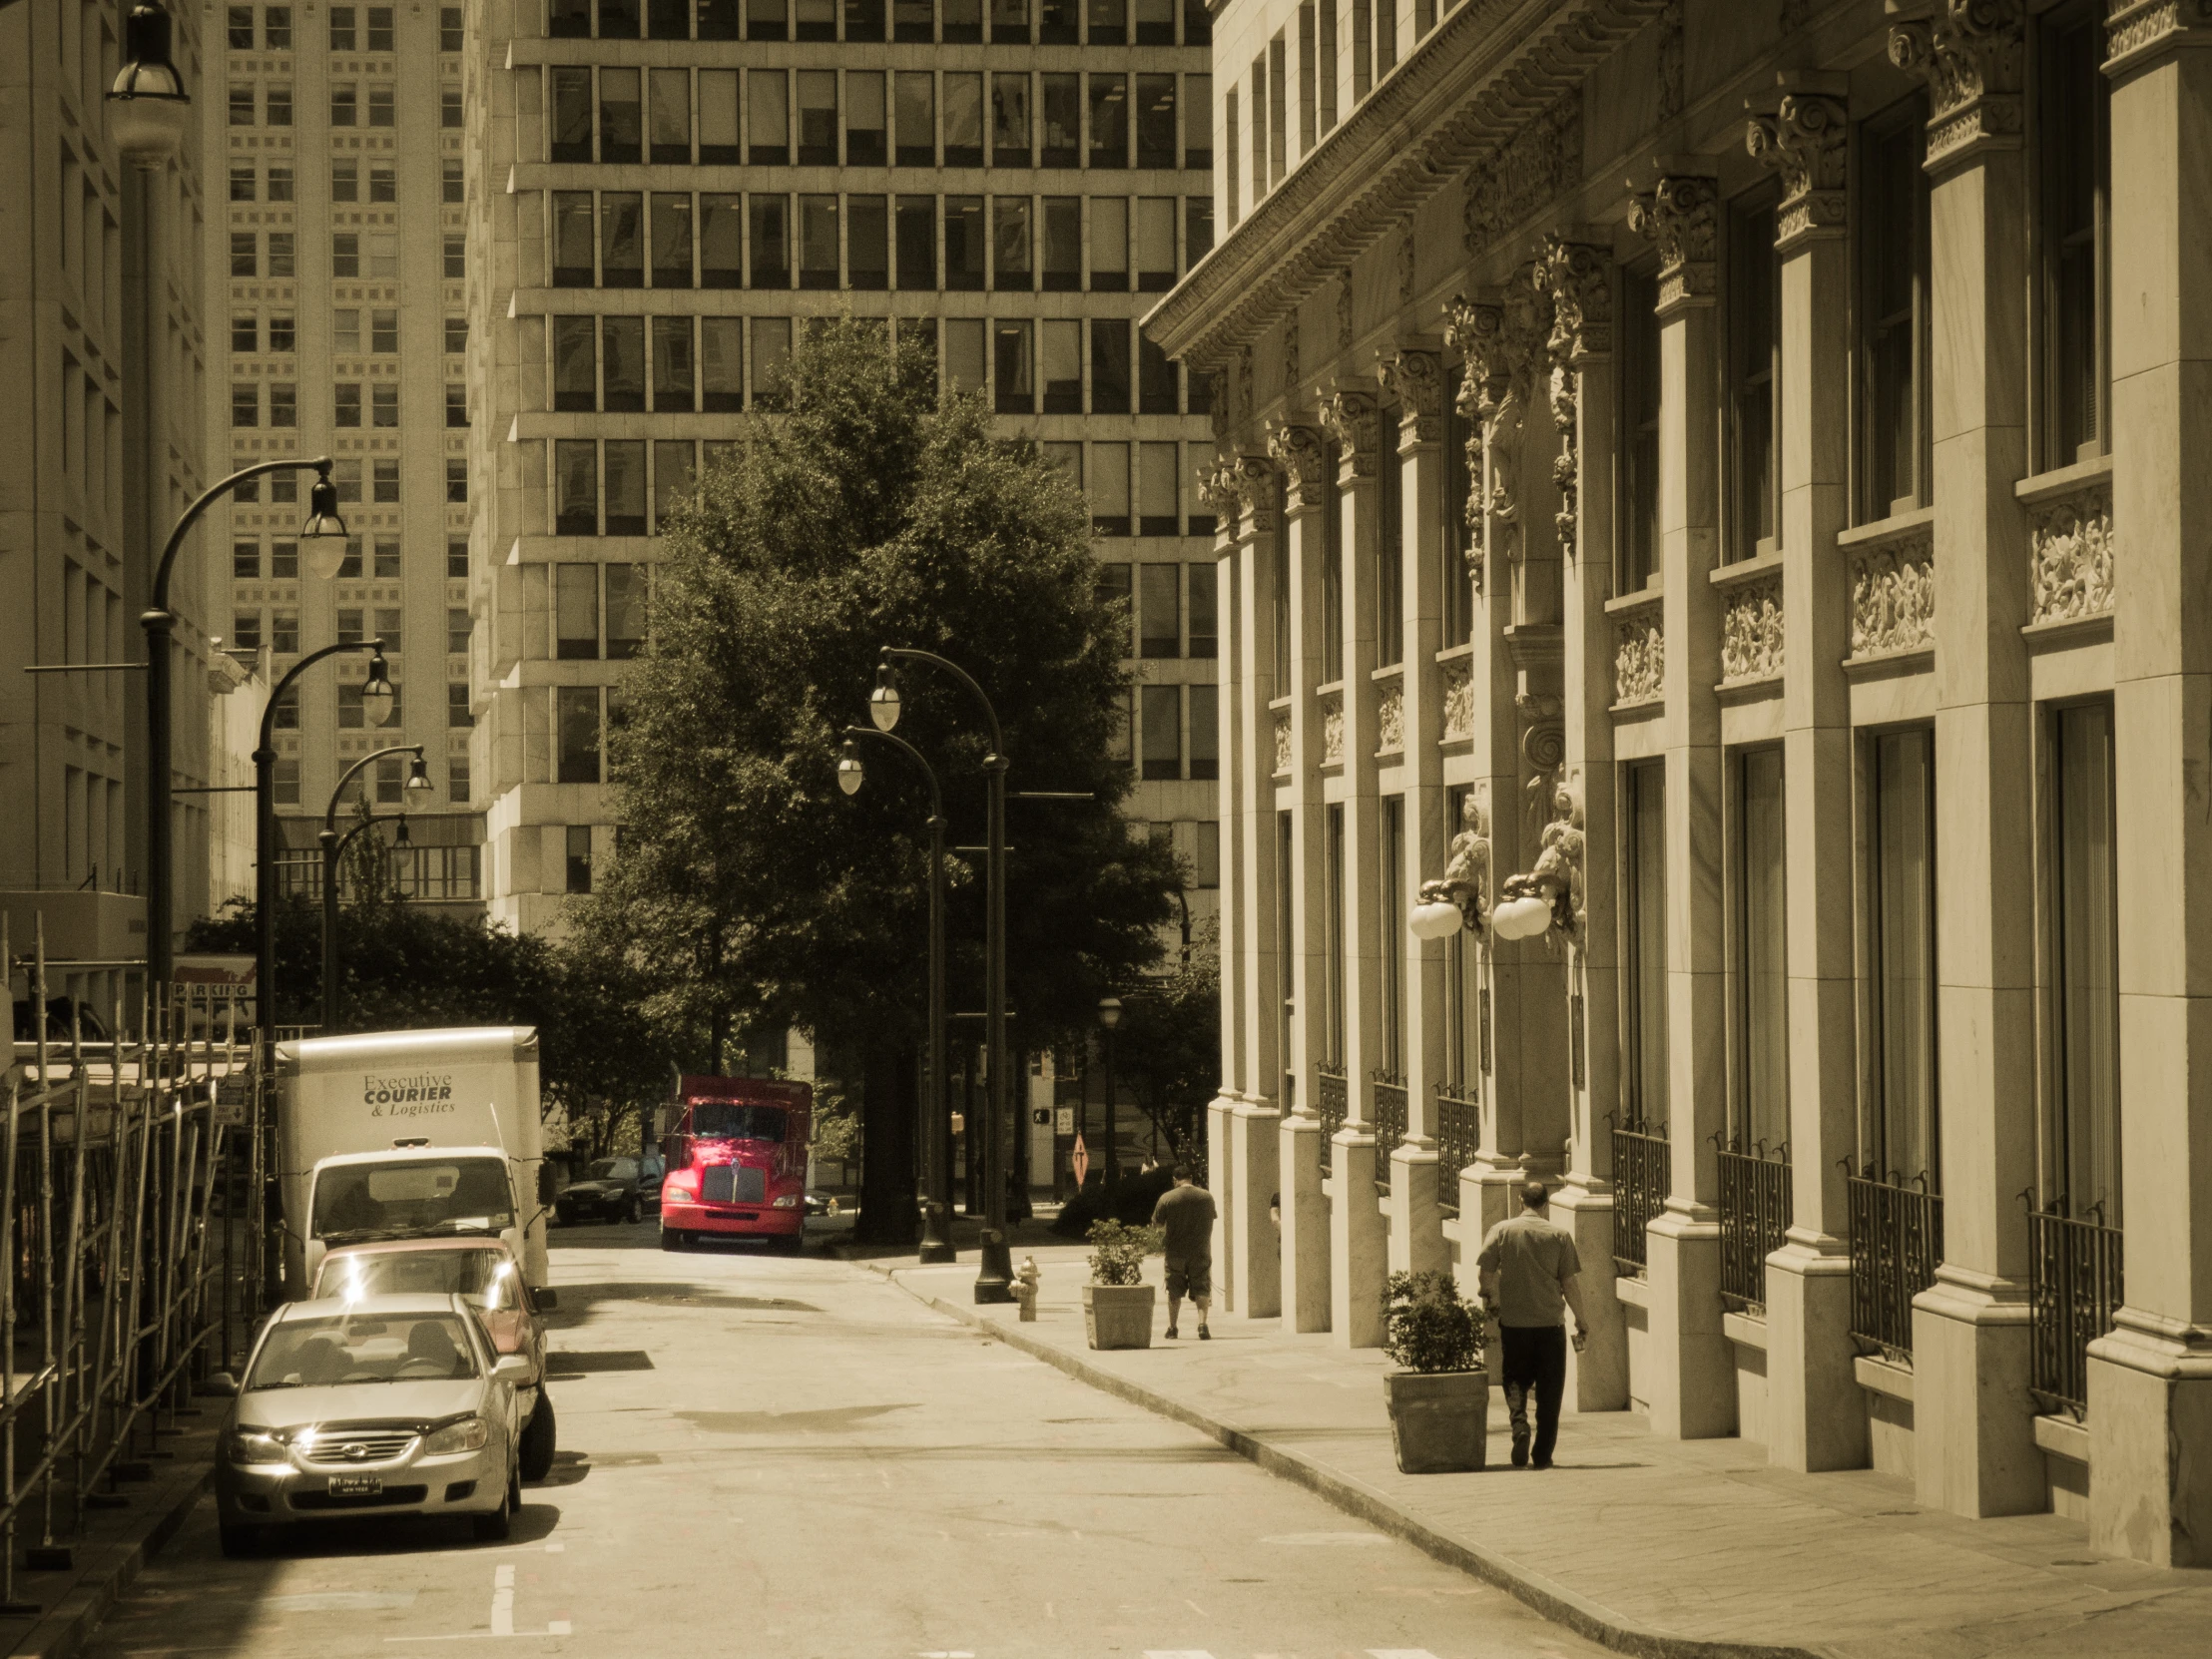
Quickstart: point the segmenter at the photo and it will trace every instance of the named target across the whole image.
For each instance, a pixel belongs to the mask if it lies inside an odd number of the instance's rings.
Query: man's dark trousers
[[[1531,1461],[1540,1468],[1552,1462],[1564,1385],[1567,1346],[1564,1326],[1541,1327],[1500,1327],[1502,1379],[1516,1441],[1527,1432],[1526,1404],[1529,1391],[1534,1390],[1536,1415]]]

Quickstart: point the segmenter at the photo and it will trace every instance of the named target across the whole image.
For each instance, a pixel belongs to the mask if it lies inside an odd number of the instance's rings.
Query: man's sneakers
[[[1165,1332],[1166,1339],[1172,1340],[1177,1339],[1179,1335],[1178,1330],[1174,1325],[1170,1325]]]
[[[1511,1465],[1516,1468],[1526,1467],[1529,1461],[1531,1435],[1524,1429],[1516,1426],[1512,1436],[1511,1457]]]
[[[1202,1341],[1211,1341],[1211,1335],[1209,1327],[1202,1323],[1198,1330],[1198,1338]]]

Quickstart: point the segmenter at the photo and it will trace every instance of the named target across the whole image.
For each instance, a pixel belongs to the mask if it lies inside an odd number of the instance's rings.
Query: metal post
[[[338,983],[337,940],[339,913],[337,835],[327,827],[316,833],[321,854],[321,1030],[324,1036],[335,1032],[338,1016]]]
[[[1011,1253],[1005,1237],[1007,1199],[1005,1183],[1006,1144],[1011,1109],[1005,1022],[1006,983],[1005,896],[1006,859],[1004,826],[1006,758],[995,750],[984,762],[988,777],[986,1001],[986,1036],[989,1069],[988,1130],[985,1148],[985,1213],[974,1298],[977,1304],[1013,1302]]]
[[[1114,1063],[1115,1031],[1109,1024],[1104,1031],[1105,1108],[1105,1148],[1104,1186],[1110,1205],[1112,1196],[1118,1190],[1118,1141]]]

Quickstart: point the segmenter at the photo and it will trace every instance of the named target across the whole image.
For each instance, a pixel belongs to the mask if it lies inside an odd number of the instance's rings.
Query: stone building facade
[[[988,387],[1004,431],[1041,442],[1086,484],[1093,501],[1102,583],[1133,598],[1131,655],[1141,671],[1131,735],[1143,782],[1129,812],[1187,853],[1203,913],[1217,865],[1214,529],[1195,472],[1213,461],[1208,423],[1175,366],[1137,336],[1136,319],[1212,245],[1207,13],[1170,0],[497,0],[471,10],[467,79],[472,447],[475,775],[487,816],[487,893],[492,914],[519,928],[550,927],[615,844],[603,750],[626,661],[640,645],[660,517],[694,472],[775,400],[795,327],[848,310],[933,339],[947,384]]]
[[[2200,1008],[2212,965],[2212,829],[2198,801],[2212,712],[2201,347],[2212,201],[2196,162],[2212,124],[2212,37],[2201,5],[1554,0],[1548,4],[1232,0],[1215,18],[1223,243],[1146,321],[1167,352],[1216,377],[1223,649],[1225,1043],[1212,1140],[1225,1293],[1236,1308],[1366,1346],[1389,1269],[1458,1270],[1532,1175],[1580,1243],[1595,1332],[1569,1375],[1573,1405],[1646,1410],[1655,1433],[1756,1439],[1779,1466],[1904,1473],[1928,1503],[1978,1516],[2052,1508],[2085,1516],[2096,1548],[2179,1566],[2212,1556],[2212,1118]]]

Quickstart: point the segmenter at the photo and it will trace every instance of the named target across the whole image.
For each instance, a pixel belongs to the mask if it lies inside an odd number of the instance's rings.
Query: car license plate
[[[331,1476],[328,1481],[328,1493],[333,1496],[373,1496],[382,1493],[384,1483],[381,1478],[360,1476]]]

